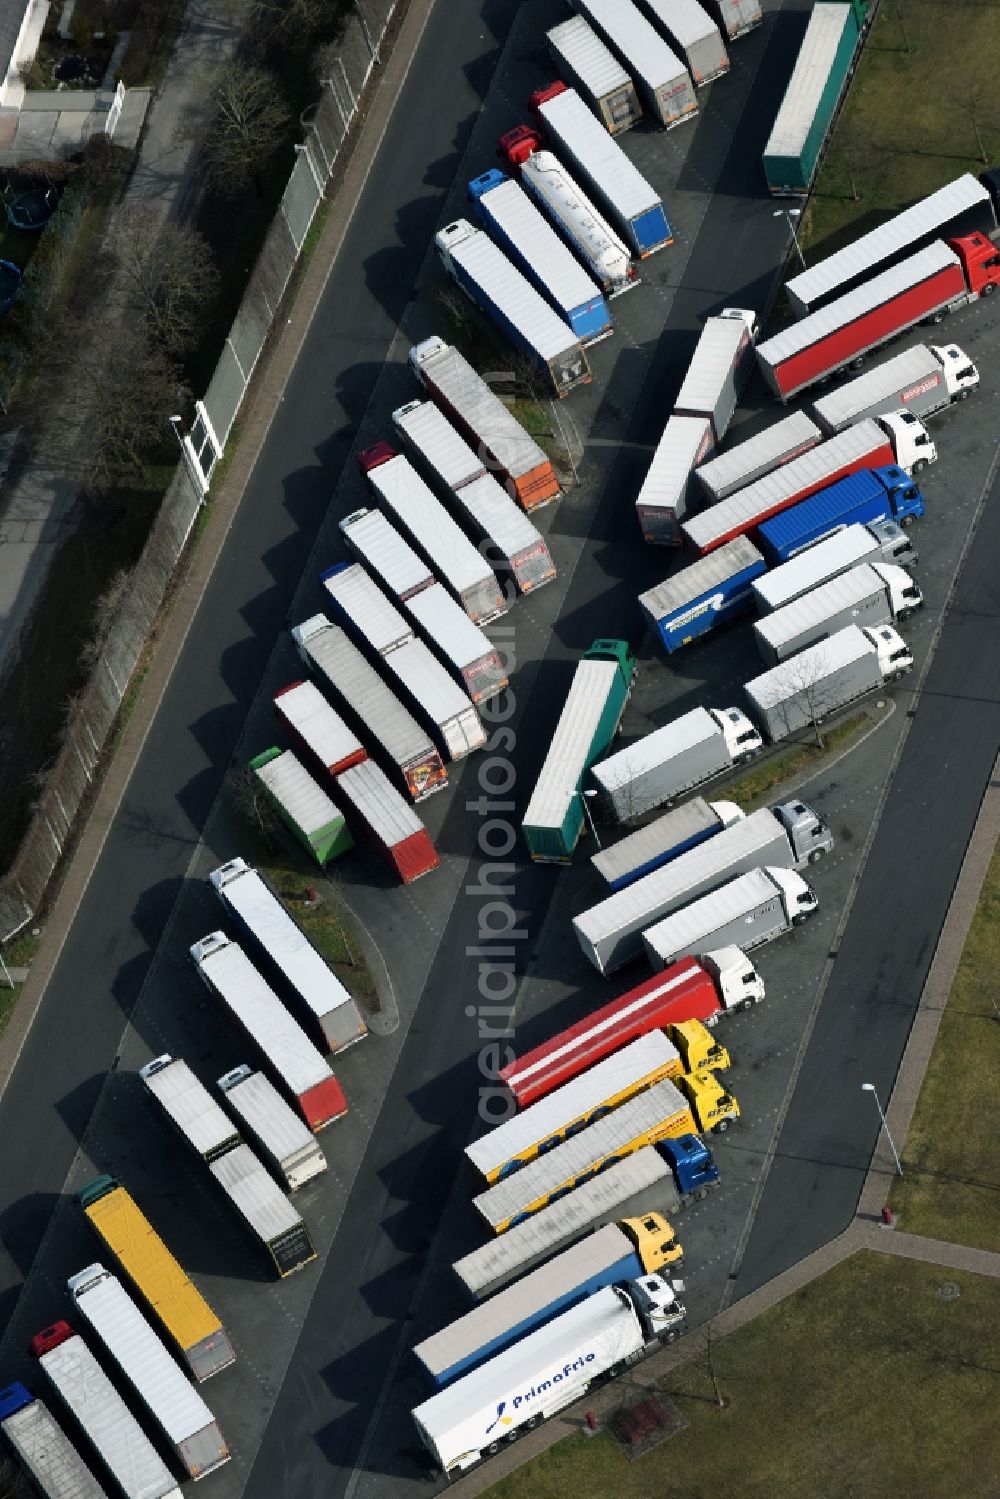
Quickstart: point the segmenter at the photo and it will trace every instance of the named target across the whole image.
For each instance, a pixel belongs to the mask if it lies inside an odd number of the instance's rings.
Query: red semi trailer
[[[430,836],[412,809],[373,761],[367,760],[336,777],[336,784],[349,819],[355,818],[362,824],[379,851],[404,883],[409,883],[439,866],[439,858]]]
[[[858,364],[864,355],[924,320],[938,322],[948,313],[992,293],[1000,283],[1000,251],[988,237],[978,233],[946,241],[939,240],[786,328],[757,346],[758,361],[765,380],[782,402],[846,366]]]

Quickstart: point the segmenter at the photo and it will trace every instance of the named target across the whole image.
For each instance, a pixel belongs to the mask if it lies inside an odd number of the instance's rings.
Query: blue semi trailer
[[[904,470],[896,466],[859,470],[757,526],[757,540],[770,565],[783,563],[815,543],[851,524],[865,524],[881,519],[889,519],[905,526],[924,514],[925,506],[921,491]]]
[[[593,869],[611,892],[623,889],[744,818],[745,814],[731,801],[708,802],[700,797],[696,797],[644,826],[617,843],[603,849],[591,857]]]
[[[721,623],[753,608],[752,582],[766,571],[766,564],[761,552],[745,537],[740,536],[678,572],[661,584],[638,597],[638,602],[651,632],[669,654],[706,633]]]

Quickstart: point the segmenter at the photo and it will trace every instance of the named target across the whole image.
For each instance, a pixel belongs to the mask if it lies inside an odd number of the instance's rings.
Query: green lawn
[[[1000,1159],[996,1146],[995,1108],[1000,1062],[1000,1023],[994,1003],[1000,1008],[1000,847],[995,851],[944,1014],[903,1153],[904,1179],[895,1183],[890,1201],[908,1231],[1000,1251]]]
[[[725,787],[727,799],[734,800],[750,811],[766,800],[775,787],[808,771],[815,771],[824,759],[843,750],[848,742],[873,722],[866,713],[849,718],[823,733],[824,744],[822,748],[813,741],[799,744],[766,760],[761,764]]]
[[[646,1456],[629,1463],[610,1436],[571,1436],[488,1491],[488,1499],[694,1499],[779,1499],[882,1499],[905,1494],[914,1499],[968,1499],[1000,1493],[1000,1451],[993,1437],[1000,1367],[1000,1282],[872,1252],[854,1257],[713,1347],[714,1371],[726,1405],[719,1410],[704,1355],[676,1373],[663,1386],[690,1425]],[[946,1300],[937,1291],[950,1282],[960,1293]],[[627,1377],[617,1384],[623,1404],[631,1394]]]
[[[983,170],[976,125],[991,166],[1000,158],[1000,113],[996,108],[996,81],[1000,74],[1000,13],[996,5],[976,0],[894,0],[881,6],[803,222],[802,241],[818,260],[898,210],[967,171]]]

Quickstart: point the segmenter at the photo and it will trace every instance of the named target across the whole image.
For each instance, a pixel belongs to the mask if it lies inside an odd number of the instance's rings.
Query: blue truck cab
[[[851,524],[864,524],[881,519],[890,519],[906,527],[925,512],[925,503],[920,489],[903,469],[892,465],[875,469],[859,470],[764,522],[756,528],[756,543],[772,565],[783,563],[815,543]]]
[[[16,1382],[0,1390],[0,1423],[20,1410],[34,1402],[34,1397],[23,1384]]]
[[[682,1197],[703,1197],[719,1183],[720,1174],[711,1152],[696,1135],[690,1134],[658,1141],[656,1148],[672,1168],[677,1189]]]

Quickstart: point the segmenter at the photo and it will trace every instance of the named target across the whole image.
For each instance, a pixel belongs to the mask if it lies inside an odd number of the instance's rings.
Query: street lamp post
[[[594,789],[576,792],[581,799],[584,813],[589,829],[599,850],[603,848],[588,803],[599,794]]]
[[[885,1115],[874,1084],[864,1081],[861,1085],[862,1090],[871,1093],[876,1104],[881,1123],[893,1155],[897,1173],[901,1178],[904,1174],[895,1144],[887,1123]]]
[[[796,250],[803,269],[808,267],[797,235],[795,221],[801,217],[801,209],[782,209],[775,210],[772,216],[776,218],[781,217],[785,218]]]

